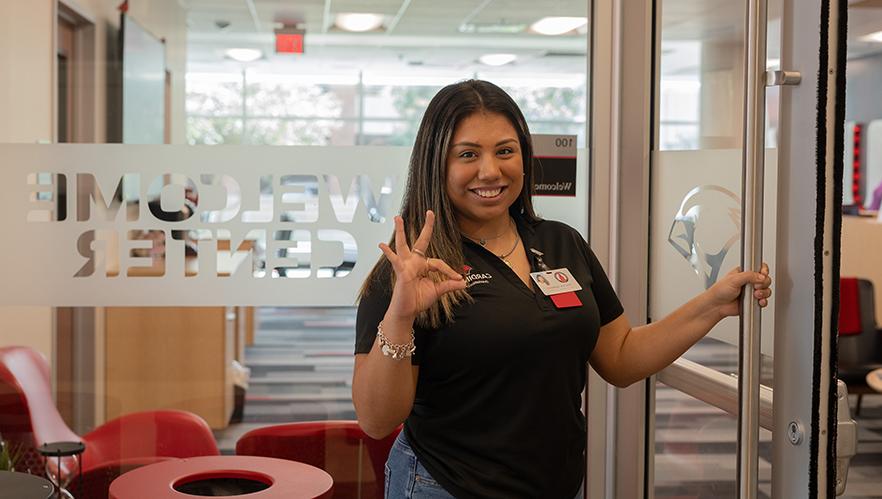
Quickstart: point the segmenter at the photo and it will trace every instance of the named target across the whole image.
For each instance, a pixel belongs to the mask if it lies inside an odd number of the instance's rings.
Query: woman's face
[[[504,115],[491,112],[477,112],[466,117],[456,126],[451,146],[447,154],[447,169],[446,188],[447,194],[458,216],[472,223],[483,224],[503,220],[507,223],[508,209],[518,198],[523,187],[524,173],[520,144],[516,130]]]

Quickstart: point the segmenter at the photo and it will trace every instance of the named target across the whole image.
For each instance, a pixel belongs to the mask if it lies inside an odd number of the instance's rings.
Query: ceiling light
[[[516,60],[517,58],[516,54],[504,53],[493,53],[489,54],[485,54],[479,57],[479,62],[486,65],[493,66],[502,66],[510,63]]]
[[[537,33],[545,35],[560,35],[577,29],[587,24],[587,17],[545,17],[531,25],[531,30]]]
[[[252,62],[263,57],[262,51],[258,49],[246,48],[231,48],[226,51],[226,56],[239,62]]]
[[[354,32],[364,32],[374,30],[382,26],[384,19],[383,15],[368,13],[340,13],[336,15],[335,24],[341,29]]]
[[[880,32],[875,32],[861,37],[861,40],[871,42],[882,43],[882,31],[878,31]]]

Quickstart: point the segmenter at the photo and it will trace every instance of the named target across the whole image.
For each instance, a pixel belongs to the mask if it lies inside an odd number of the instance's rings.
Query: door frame
[[[842,188],[834,173],[842,157],[841,119],[836,110],[844,105],[842,45],[836,23],[847,7],[846,0],[782,0],[781,68],[802,73],[801,85],[782,89],[779,126],[778,229],[775,235],[778,258],[773,264],[776,306],[774,371],[778,395],[773,398],[775,428],[785,428],[793,421],[805,428],[804,439],[792,445],[785,431],[773,431],[772,497],[834,497],[836,410],[833,321],[837,304],[838,256],[839,213],[834,197]],[[591,166],[592,178],[591,243],[607,270],[633,325],[643,324],[647,321],[649,226],[649,162],[653,139],[656,47],[655,10],[663,0],[594,0],[591,4],[592,21],[591,68]],[[653,497],[654,377],[621,390],[589,381],[589,421],[595,415],[598,429],[589,434],[588,497],[592,499],[622,497]],[[599,471],[590,464],[600,460],[605,464]],[[812,165],[815,175],[807,174],[805,165]],[[819,22],[829,29],[818,31]],[[595,436],[603,430],[607,439]]]

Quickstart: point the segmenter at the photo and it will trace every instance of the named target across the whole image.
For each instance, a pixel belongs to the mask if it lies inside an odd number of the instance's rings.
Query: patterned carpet
[[[255,344],[246,350],[246,365],[252,370],[250,386],[247,395],[243,422],[215,433],[223,453],[232,453],[239,436],[256,427],[287,422],[332,419],[355,419],[351,399],[352,354],[354,342],[355,311],[349,308],[261,308],[257,312],[258,329],[255,336]],[[735,462],[737,421],[722,411],[660,384],[656,392],[655,497],[661,499],[735,499]],[[859,424],[859,454],[852,460],[845,497],[852,499],[882,498],[882,395],[864,397]],[[709,343],[690,351],[689,359],[726,371],[732,357],[730,347]],[[770,495],[771,457],[771,434],[763,430],[760,435],[760,497],[767,499]],[[852,397],[852,409],[857,398]]]

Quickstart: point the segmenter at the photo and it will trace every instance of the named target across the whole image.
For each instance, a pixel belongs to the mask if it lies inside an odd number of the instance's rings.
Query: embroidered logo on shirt
[[[466,265],[463,266],[464,277],[466,282],[467,288],[471,287],[478,284],[488,284],[492,278],[492,275],[488,273],[482,273],[480,272],[472,273],[473,267]]]

